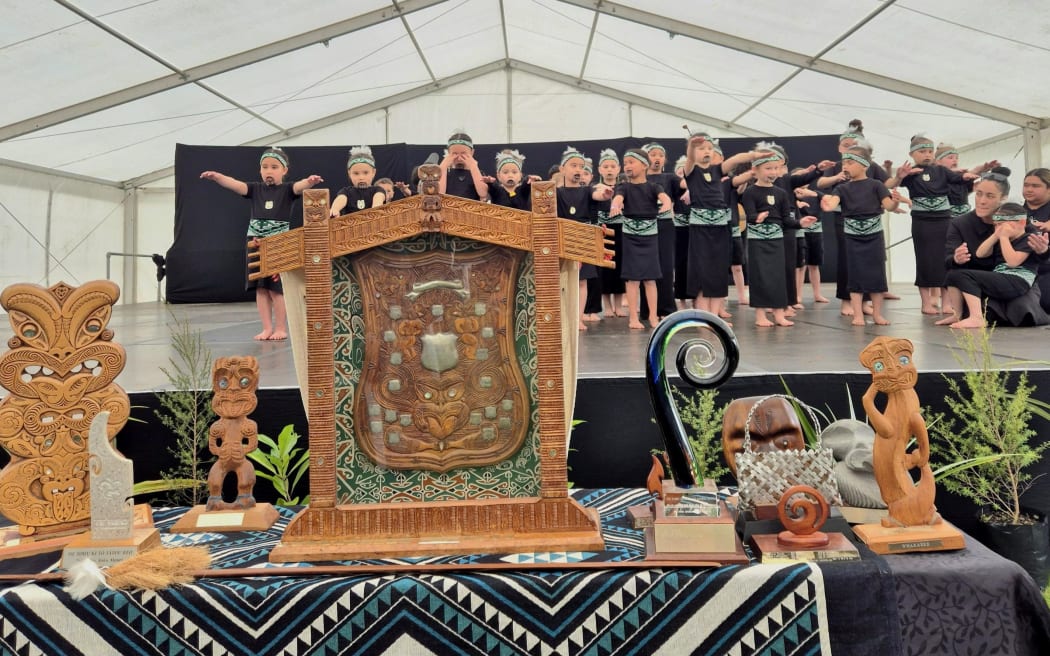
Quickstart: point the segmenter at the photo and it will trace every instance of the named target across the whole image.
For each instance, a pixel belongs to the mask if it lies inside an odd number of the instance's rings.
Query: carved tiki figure
[[[930,449],[926,425],[920,413],[920,405],[914,389],[918,374],[912,359],[913,345],[908,339],[877,337],[861,353],[860,362],[872,372],[872,384],[863,396],[863,406],[876,433],[873,449],[874,472],[883,499],[888,507],[888,516],[881,521],[886,528],[939,524],[942,520],[934,505],[936,489],[932,470],[929,463]],[[880,412],[873,402],[880,391],[887,396],[885,411]],[[919,481],[914,484],[910,472],[912,468],[919,468]],[[916,440],[917,450],[906,451],[913,436]]]
[[[0,357],[0,384],[10,392],[0,403],[0,444],[11,454],[11,460],[0,474],[0,511],[17,524],[21,534],[27,536],[67,533],[88,527],[90,516],[88,432],[92,421],[101,410],[108,411],[107,437],[112,440],[128,419],[130,406],[127,394],[114,381],[123,368],[126,356],[122,347],[112,342],[113,331],[106,328],[114,304],[119,297],[119,288],[110,281],[91,281],[78,288],[62,283],[46,288],[25,282],[7,287],[0,296],[0,304],[8,312],[14,335],[8,342],[10,349]]]
[[[212,406],[219,418],[211,426],[209,432],[209,449],[217,458],[208,475],[209,496],[205,510],[249,509],[257,505],[252,491],[256,480],[254,466],[246,455],[257,448],[258,443],[256,422],[246,418],[257,406],[258,365],[256,359],[250,356],[217,358],[213,367],[213,397]],[[222,497],[222,489],[225,478],[231,472],[237,476],[238,497],[232,502],[225,502]]]

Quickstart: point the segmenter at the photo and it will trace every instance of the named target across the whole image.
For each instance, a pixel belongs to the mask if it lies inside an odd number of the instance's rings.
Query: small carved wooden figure
[[[255,410],[257,404],[258,366],[256,359],[250,356],[236,357],[217,358],[213,367],[213,386],[214,394],[212,406],[219,418],[211,425],[209,433],[209,449],[217,458],[208,475],[209,496],[205,510],[229,510],[253,508],[256,504],[252,491],[256,480],[254,466],[246,455],[258,447],[257,424],[246,416]],[[237,475],[238,497],[232,502],[225,502],[222,497],[223,482],[230,472]]]
[[[914,389],[918,373],[912,361],[913,345],[908,339],[884,337],[875,338],[861,353],[860,362],[872,372],[872,384],[863,396],[863,406],[876,433],[873,449],[874,472],[883,499],[888,507],[888,516],[881,521],[884,528],[937,525],[942,521],[934,505],[936,489],[929,461],[930,450],[927,429],[920,412],[919,401]],[[881,413],[875,405],[875,398],[880,391],[887,396],[886,409]],[[910,471],[918,467],[921,475],[917,484],[913,482]],[[908,453],[907,447],[913,436],[918,448]]]

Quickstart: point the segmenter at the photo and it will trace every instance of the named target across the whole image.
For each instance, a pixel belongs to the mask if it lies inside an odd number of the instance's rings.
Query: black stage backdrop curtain
[[[199,179],[203,171],[214,170],[246,182],[259,180],[259,157],[264,149],[260,147],[232,146],[201,146],[177,144],[175,156],[175,206],[174,241],[167,253],[166,298],[171,303],[237,302],[254,300],[254,293],[245,291],[245,247],[249,208],[246,200],[212,182]],[[284,147],[291,161],[287,181],[294,181],[317,173],[325,180],[317,188],[329,188],[331,197],[348,184],[345,165],[350,146]],[[516,148],[526,155],[525,172],[547,178],[548,168],[559,163],[566,141],[519,144],[478,144],[474,152],[482,171],[489,174],[493,171],[495,154],[506,147]],[[442,154],[445,145],[399,144],[371,146],[377,162],[376,179],[387,177],[397,181],[409,181],[412,169],[433,153]],[[666,148],[669,169],[684,152],[686,142],[682,136],[655,138],[626,138],[568,142],[596,161],[601,149],[612,148],[621,156],[625,149],[656,141]],[[825,159],[837,159],[837,135],[775,138],[787,150],[791,158],[789,166],[810,164]],[[757,140],[746,138],[724,138],[721,144],[727,156],[752,148]],[[302,223],[301,203],[296,202],[293,211],[293,228]],[[834,239],[825,248],[834,272]]]

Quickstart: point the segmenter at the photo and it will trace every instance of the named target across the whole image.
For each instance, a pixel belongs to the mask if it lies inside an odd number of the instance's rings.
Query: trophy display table
[[[102,590],[77,603],[54,581],[16,582],[3,577],[18,572],[39,572],[56,566],[60,553],[0,562],[0,653],[262,653],[531,653],[733,653],[796,648],[806,653],[863,654],[928,653],[929,646],[969,653],[990,653],[981,640],[1016,654],[1050,653],[1050,613],[1034,584],[1021,569],[968,538],[966,550],[878,557],[863,549],[861,561],[706,568],[645,563],[642,532],[631,528],[627,509],[649,499],[644,489],[573,490],[577,502],[600,513],[605,547],[603,551],[507,555],[451,555],[420,558],[277,565],[267,559],[294,513],[282,507],[278,521],[269,531],[171,534],[167,530],[187,509],[158,507],[153,515],[165,546],[204,545],[212,549],[214,573],[189,585],[154,592]]]

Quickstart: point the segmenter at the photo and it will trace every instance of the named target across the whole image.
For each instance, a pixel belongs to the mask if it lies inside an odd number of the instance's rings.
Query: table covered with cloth
[[[57,582],[5,584],[0,589],[0,652],[16,654],[520,654],[982,654],[1050,654],[1050,615],[1031,579],[1022,570],[968,538],[965,551],[877,557],[862,547],[862,561],[727,567],[646,567],[641,533],[630,526],[626,508],[649,501],[644,489],[575,490],[573,494],[582,504],[599,509],[606,548],[599,552],[451,556],[326,563],[271,565],[266,558],[295,511],[283,508],[276,526],[265,532],[167,534],[185,508],[156,509],[154,516],[165,546],[202,545],[210,547],[214,572],[187,585],[156,591],[100,590],[79,602],[72,599]],[[58,554],[0,562],[0,574],[54,568]],[[258,568],[257,575],[244,576],[243,568]]]

